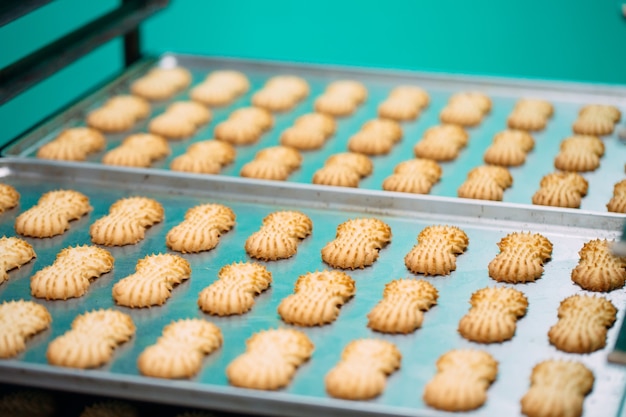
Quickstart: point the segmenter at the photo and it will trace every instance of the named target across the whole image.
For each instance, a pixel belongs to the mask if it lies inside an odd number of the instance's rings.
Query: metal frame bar
[[[124,43],[125,49],[125,64],[128,65],[141,57],[138,25],[144,20],[169,4],[169,0],[124,0],[118,8],[108,13],[51,43],[18,61],[0,70],[0,106],[40,81],[48,77],[104,43],[118,36],[125,35]],[[26,13],[21,10],[14,10],[4,15],[5,19],[18,17]]]

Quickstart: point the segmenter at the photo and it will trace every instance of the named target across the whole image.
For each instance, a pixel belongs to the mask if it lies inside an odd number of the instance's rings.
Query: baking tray
[[[250,105],[252,95],[272,76],[283,74],[299,75],[307,80],[312,93],[292,111],[276,115],[274,128],[252,146],[239,147],[236,161],[221,172],[226,176],[238,176],[243,165],[252,160],[259,149],[279,144],[280,133],[291,125],[298,116],[313,111],[314,100],[332,80],[353,79],[361,81],[368,87],[369,99],[350,117],[338,119],[338,132],[319,150],[305,153],[302,167],[288,178],[290,182],[311,183],[313,175],[331,154],[346,151],[348,138],[357,132],[365,121],[375,117],[378,104],[384,100],[393,87],[403,84],[419,85],[430,93],[432,103],[415,122],[403,123],[404,138],[388,155],[373,157],[374,173],[359,184],[362,189],[380,190],[385,179],[399,162],[413,157],[413,148],[428,127],[439,124],[439,113],[454,92],[473,90],[481,91],[492,97],[493,109],[478,127],[468,129],[470,136],[469,144],[454,162],[442,163],[443,173],[441,181],[432,188],[431,195],[457,198],[457,188],[465,181],[470,168],[483,164],[483,154],[492,141],[494,134],[506,128],[506,119],[519,97],[538,97],[551,101],[555,107],[555,114],[543,132],[534,133],[536,145],[523,166],[510,169],[514,179],[513,187],[505,191],[503,202],[529,204],[543,176],[555,170],[553,163],[561,141],[572,134],[571,126],[581,106],[590,103],[613,104],[626,111],[626,87],[590,84],[523,80],[506,78],[490,78],[376,69],[365,69],[270,62],[166,54],[158,58],[148,59],[129,69],[114,81],[25,135],[3,150],[5,156],[33,157],[40,146],[54,138],[64,128],[83,125],[87,113],[100,105],[113,94],[128,94],[130,82],[143,74],[152,66],[182,65],[190,70],[193,76],[192,86],[169,101],[154,104],[152,117],[162,112],[168,103],[175,100],[188,100],[190,88],[202,81],[210,71],[221,69],[241,70],[250,78],[251,90],[228,107],[214,109],[212,122],[198,131],[196,135],[184,141],[171,141],[172,155],[154,164],[153,168],[166,169],[174,158],[182,154],[191,143],[212,138],[214,127],[237,108]],[[597,171],[583,174],[589,182],[589,195],[582,200],[581,209],[606,212],[606,205],[612,196],[614,184],[625,178],[626,144],[615,133],[604,138],[606,152]],[[91,155],[87,161],[99,164],[105,152],[119,145],[122,139],[132,132],[146,131],[148,120],[137,124],[132,131],[122,134],[107,134],[107,150]]]
[[[510,204],[503,211],[502,204],[459,199],[454,205],[447,198],[264,181],[217,176],[188,175],[157,170],[125,169],[23,159],[0,159],[0,181],[15,186],[22,195],[20,206],[0,215],[0,234],[14,235],[13,224],[17,215],[34,204],[43,192],[67,187],[87,194],[95,210],[72,224],[68,233],[49,239],[25,239],[33,245],[38,257],[10,275],[9,280],[0,286],[0,300],[30,299],[29,277],[52,262],[56,254],[65,246],[89,243],[88,225],[106,213],[111,203],[124,196],[141,195],[157,199],[165,208],[165,221],[148,230],[146,240],[131,246],[108,248],[116,259],[113,271],[97,279],[84,297],[63,301],[36,301],[48,307],[53,317],[52,328],[29,340],[26,352],[15,359],[0,361],[0,381],[5,382],[212,409],[270,415],[333,416],[382,415],[405,416],[430,416],[447,415],[424,406],[421,397],[425,384],[435,375],[435,360],[450,348],[484,348],[500,362],[498,377],[490,389],[486,405],[469,416],[519,415],[519,400],[528,388],[531,369],[539,361],[554,358],[577,359],[593,370],[596,380],[593,391],[585,401],[585,416],[616,416],[626,384],[626,368],[607,362],[607,355],[616,340],[618,325],[609,330],[606,348],[588,355],[566,354],[548,344],[547,331],[557,321],[557,307],[564,297],[585,292],[571,282],[570,273],[578,261],[577,251],[591,238],[616,239],[624,216]],[[343,307],[337,321],[327,326],[301,329],[313,340],[316,349],[310,361],[300,368],[292,382],[284,391],[266,392],[229,387],[225,374],[226,365],[245,350],[245,340],[256,331],[283,325],[276,312],[279,301],[292,292],[295,280],[303,273],[328,268],[320,259],[320,249],[335,236],[336,226],[347,219],[372,215],[390,224],[394,236],[374,266],[348,273],[356,280],[357,295]],[[497,243],[506,233],[522,230],[542,233],[554,243],[553,259],[546,264],[544,276],[535,283],[515,286],[529,298],[529,313],[518,322],[516,336],[509,342],[483,346],[466,341],[456,333],[457,322],[468,311],[470,294],[481,287],[503,286],[488,277],[487,264],[498,252]],[[238,216],[235,228],[223,236],[217,248],[209,252],[184,256],[192,266],[191,279],[174,289],[171,299],[164,306],[145,309],[115,307],[110,293],[113,284],[133,271],[137,260],[149,254],[166,251],[165,233],[180,221],[188,208],[207,201],[229,205]],[[384,285],[393,279],[411,276],[402,260],[415,243],[417,235],[426,225],[451,224],[461,227],[470,237],[469,249],[458,258],[457,270],[447,277],[426,277],[440,292],[438,304],[425,314],[424,326],[411,335],[380,335],[366,328],[366,315],[380,299]],[[204,315],[196,305],[198,293],[216,279],[217,271],[227,263],[249,260],[244,249],[245,238],[258,229],[265,214],[286,208],[304,211],[313,221],[313,234],[303,241],[293,259],[264,263],[274,277],[272,288],[258,297],[252,311],[240,317],[221,318]],[[75,316],[91,309],[113,307],[130,314],[137,326],[136,336],[117,351],[111,363],[96,370],[77,370],[48,366],[45,357],[46,346],[54,338],[66,331]],[[224,346],[206,359],[199,375],[189,380],[160,380],[139,376],[136,365],[137,357],[146,346],[154,343],[167,323],[185,317],[205,317],[223,329]],[[355,402],[333,399],[325,394],[323,376],[338,362],[342,348],[352,339],[375,336],[395,343],[403,354],[402,368],[389,378],[385,393],[375,400]],[[625,291],[617,290],[606,295],[618,308],[617,324],[624,319]]]

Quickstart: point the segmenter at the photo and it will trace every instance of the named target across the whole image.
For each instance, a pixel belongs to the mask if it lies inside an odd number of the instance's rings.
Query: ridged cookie
[[[70,228],[70,221],[77,220],[92,210],[88,197],[79,192],[71,190],[56,190],[44,194],[38,201],[36,205],[21,214],[16,218],[15,225],[16,232],[24,236],[41,238],[54,236],[62,234]]]
[[[64,300],[75,297],[80,297],[86,293],[92,280],[112,270],[114,263],[114,258],[109,252],[99,247],[83,245],[83,246],[68,247],[59,252],[53,264],[38,271],[31,279],[30,287],[32,296],[49,300]]]
[[[465,251],[469,243],[469,239],[464,231],[455,226],[443,225],[437,225],[424,228],[419,234],[417,238],[418,242],[404,258],[406,267],[412,272],[417,274],[432,275],[447,275],[456,269],[456,257]]]
[[[289,258],[296,254],[299,242],[312,232],[313,225],[311,219],[303,213],[296,211],[278,211],[270,214],[263,219],[263,223],[260,230],[249,236],[245,243],[245,249],[250,257],[266,261],[270,261]]]
[[[580,258],[578,263],[572,271],[571,275],[572,281],[585,290],[597,292],[609,292],[623,287],[626,281],[626,257],[619,257],[611,253],[610,242],[606,240],[596,239],[585,243],[579,253]]]
[[[166,238],[166,243],[169,249],[184,253],[195,253],[210,250],[216,247],[219,242],[221,234],[228,231],[234,226],[236,218],[235,213],[228,207],[223,205],[210,203],[196,206],[191,208],[186,212],[184,220],[179,224],[168,231]]]
[[[371,265],[376,261],[379,255],[379,251],[390,243],[392,235],[390,227],[381,220],[373,218],[359,218],[349,220],[339,225],[337,228],[336,238],[324,246],[321,252],[323,261],[334,268],[349,269],[361,269]]]
[[[36,256],[35,251],[29,243],[21,239],[14,237],[8,237],[4,236],[0,238],[0,284],[9,279],[9,271],[18,268],[27,263]]]
[[[501,252],[488,264],[489,276],[499,282],[520,283],[533,282],[541,277],[544,271],[543,265],[551,258],[552,250],[552,243],[542,235],[538,233],[513,232],[502,238],[498,245]]]
[[[51,316],[46,308],[41,305],[30,301],[19,300],[17,301],[6,301],[0,304],[0,358],[10,358],[15,356],[26,349],[26,341],[34,335],[48,328],[52,320]]]

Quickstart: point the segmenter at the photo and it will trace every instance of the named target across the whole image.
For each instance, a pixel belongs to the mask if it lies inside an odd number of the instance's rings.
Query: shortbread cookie
[[[422,138],[414,147],[415,156],[419,158],[431,159],[437,161],[450,161],[456,159],[463,148],[467,146],[469,135],[461,126],[446,124],[429,128],[424,134]]]
[[[380,220],[373,218],[360,218],[348,220],[337,227],[336,238],[324,246],[321,252],[323,261],[334,268],[349,269],[363,268],[372,265],[377,259],[379,255],[379,251],[390,243],[392,235],[391,229],[387,224]]]
[[[626,213],[626,180],[622,180],[614,185],[613,195],[611,199],[607,204],[607,208],[609,212],[622,213]]]
[[[120,345],[128,341],[135,333],[136,328],[130,316],[119,311],[111,309],[95,310],[77,316],[73,321],[70,330],[53,340],[48,346],[46,354],[48,362],[52,365],[75,368],[95,368],[107,363],[112,359],[115,349]]]
[[[479,343],[499,343],[512,339],[515,333],[517,320],[525,315],[528,307],[528,300],[522,292],[511,288],[502,287],[484,288],[473,293],[470,300],[471,308],[468,313],[459,321],[458,332],[466,339]]]
[[[337,319],[340,311],[340,307],[353,297],[356,291],[354,280],[344,272],[338,271],[323,271],[319,272],[308,273],[299,277],[295,284],[294,294],[288,296],[282,300],[278,307],[278,313],[285,323],[309,327],[331,323]]]
[[[365,101],[367,97],[367,90],[365,86],[359,82],[350,80],[339,80],[328,85],[324,93],[315,100],[314,107],[317,112],[336,117],[342,117],[351,115],[355,111],[357,107]]]
[[[610,134],[613,132],[615,123],[619,122],[621,118],[621,113],[618,108],[608,105],[602,105],[595,104],[584,106],[580,111],[577,119],[573,125],[573,130],[576,134],[601,136]]]
[[[313,225],[311,219],[303,213],[296,211],[277,211],[270,214],[264,218],[260,230],[252,234],[245,242],[245,249],[250,257],[266,261],[270,261],[289,258],[296,254],[299,242],[311,233]]]
[[[426,384],[423,395],[423,399],[426,404],[436,409],[448,411],[469,411],[481,407],[487,399],[487,391],[492,382],[496,379],[498,368],[498,362],[486,351],[466,349],[468,350],[452,350],[441,356],[437,362],[437,374]]]
[[[104,132],[116,133],[125,131],[131,129],[136,122],[147,117],[150,113],[150,104],[144,99],[136,96],[128,95],[123,96],[117,96],[110,99],[101,107],[90,112],[87,116],[86,121],[88,126]]]
[[[588,188],[588,183],[586,179],[579,174],[574,172],[555,172],[544,176],[541,181],[539,190],[532,196],[532,204],[539,205],[552,206],[570,208],[579,208],[583,197],[587,194]]]
[[[184,221],[172,228],[166,235],[166,243],[169,249],[184,253],[195,253],[210,250],[216,247],[219,242],[221,234],[228,231],[234,226],[236,217],[234,212],[228,207],[220,204],[204,204],[193,207],[186,211]]]
[[[215,71],[209,74],[203,82],[191,89],[190,96],[192,99],[210,107],[216,107],[225,106],[230,104],[249,89],[249,82],[246,76],[241,72],[229,70],[223,71]]]
[[[364,123],[361,128],[361,132],[371,132],[379,135],[391,140],[394,144],[398,142],[402,139],[403,135],[403,131],[401,125],[396,121],[387,119],[375,118],[376,119],[371,119]]]
[[[276,147],[265,148],[257,153],[254,160],[244,165],[239,173],[243,177],[272,180],[282,181],[286,180],[291,173],[300,167],[302,160],[302,156],[296,149],[286,146],[274,146]]]
[[[272,114],[267,110],[262,108],[256,107],[246,107],[242,108],[239,108],[229,115],[229,119],[234,120],[243,120],[247,122],[251,123],[257,126],[264,132],[269,130],[273,127],[274,123],[274,118]]]
[[[449,99],[448,103],[440,113],[440,119],[442,123],[456,124],[463,126],[475,126],[479,124],[483,118],[491,109],[491,101],[488,96],[481,93],[473,92],[468,92],[464,93],[458,93],[454,95]]]
[[[384,100],[378,107],[377,111],[379,117],[399,121],[408,121],[415,120],[419,115],[422,107],[416,102],[401,95],[391,96]]]
[[[256,92],[251,99],[254,106],[263,108],[273,112],[284,112],[292,109],[295,105],[309,94],[309,88],[308,84],[304,79],[294,76],[277,76],[268,80],[262,89]]]
[[[190,378],[200,371],[204,357],[212,353],[222,345],[223,339],[221,330],[215,325],[203,319],[183,319],[171,323],[164,328],[162,335],[155,344],[147,347],[139,356],[137,362],[138,368],[141,374],[147,376],[170,379],[183,378]]]
[[[582,416],[584,398],[592,389],[594,382],[594,374],[585,366],[579,362],[559,360],[547,360],[536,365],[533,369],[530,377],[531,385],[529,389],[521,399],[521,412],[528,417],[548,417],[557,416],[578,417]]]
[[[55,139],[38,149],[36,156],[41,159],[79,161],[84,161],[89,155],[104,149],[106,145],[106,139],[100,132],[94,129],[86,127],[76,127],[67,129],[61,132]]]
[[[355,188],[358,187],[361,177],[351,166],[336,164],[338,165],[326,165],[315,172],[312,180],[313,184]]]
[[[257,263],[248,262],[244,263],[235,263],[222,267],[218,274],[218,279],[199,293],[198,304],[202,311],[214,315],[222,316],[244,314],[254,306],[254,297],[269,288],[272,281],[272,274],[264,266]]]
[[[330,93],[334,93],[352,98],[357,104],[361,104],[366,101],[368,94],[367,88],[360,82],[353,80],[339,80],[331,83],[327,86],[326,91]]]
[[[318,113],[307,113],[297,118],[293,126],[301,128],[311,131],[321,132],[324,136],[326,140],[336,132],[336,123],[333,117],[326,114]]]
[[[484,154],[484,162],[491,165],[510,166],[519,166],[525,163],[527,153],[534,148],[534,139],[528,132],[520,130],[513,130],[509,129],[498,133],[494,136],[493,143],[487,149]]]
[[[405,264],[410,271],[417,274],[432,275],[449,275],[452,271],[456,270],[456,257],[460,254],[464,252],[469,244],[469,239],[464,231],[455,226],[443,225],[437,225],[424,228],[419,234],[417,238],[418,242],[404,258]]]
[[[169,99],[179,92],[185,89],[191,82],[192,77],[187,69],[181,67],[167,68],[154,68],[147,74],[136,80],[130,86],[131,92],[136,95],[152,101]]]
[[[63,300],[84,295],[88,289],[92,280],[112,270],[115,258],[106,250],[95,246],[82,246],[68,247],[59,252],[53,264],[40,270],[32,277],[30,286],[32,296],[49,300]]]
[[[281,145],[304,151],[308,151],[320,149],[325,143],[327,137],[322,130],[318,130],[305,126],[294,126],[286,129],[281,133],[280,140]]]
[[[164,218],[164,209],[160,203],[152,199],[144,197],[131,197],[121,199],[114,203],[109,210],[109,214],[95,221],[90,228],[90,234],[92,242],[102,245],[111,246],[121,246],[131,244],[135,244],[144,239],[146,230],[155,224],[161,222]]]
[[[98,402],[86,407],[78,417],[139,417],[138,410],[132,405],[125,402],[113,400],[109,400],[104,402]]]
[[[600,159],[604,154],[605,150],[604,143],[596,136],[575,135],[565,139],[561,143],[559,152],[555,158],[554,163],[555,167],[561,171],[582,172],[595,171],[600,165]]]
[[[229,143],[236,146],[255,144],[260,138],[263,131],[256,122],[242,118],[238,118],[236,119],[229,119],[217,125],[214,131],[215,138],[222,141]]]
[[[429,310],[438,300],[438,291],[430,283],[424,280],[408,279],[397,279],[386,284],[383,293],[383,298],[368,314],[368,327],[378,332],[396,334],[408,334],[421,327],[424,316],[424,312]]]
[[[489,276],[495,280],[500,282],[517,283],[533,282],[541,277],[544,271],[544,263],[548,261],[551,257],[553,246],[551,242],[545,237],[538,233],[513,232],[502,238],[498,244],[500,253],[488,264]]]
[[[0,358],[10,358],[15,356],[26,349],[26,340],[49,327],[52,320],[51,316],[46,308],[36,303],[29,301],[20,300],[18,301],[6,301],[0,304]]]
[[[189,262],[180,256],[168,254],[157,254],[147,256],[137,262],[136,272],[118,281],[113,287],[112,293],[116,304],[133,308],[140,307],[149,307],[155,305],[162,305],[170,298],[173,287],[190,278],[191,270]]]
[[[402,355],[395,345],[386,341],[375,339],[359,339],[351,342],[344,348],[340,362],[328,372],[325,378],[326,391],[333,397],[351,400],[365,400],[377,397],[385,390],[387,376],[400,368]]]
[[[415,103],[422,109],[428,106],[430,102],[430,98],[429,94],[425,90],[421,88],[416,86],[407,85],[403,85],[394,88],[389,94],[389,98],[401,98]]]
[[[374,131],[361,131],[350,137],[347,147],[349,151],[372,156],[375,155],[386,155],[392,150],[394,143],[392,140]]]
[[[30,388],[4,393],[0,399],[0,415],[8,417],[52,417],[57,416],[57,405],[54,396],[52,392],[36,390]]]
[[[16,219],[15,224],[15,228],[16,232],[24,236],[41,238],[50,237],[62,234],[70,228],[70,221],[79,219],[92,210],[88,197],[83,194],[73,190],[57,190],[45,193],[38,201],[37,205],[20,214]]]
[[[207,140],[205,141],[197,142],[189,146],[185,154],[179,156],[173,159],[170,165],[170,169],[176,171],[209,174],[218,174],[224,166],[233,162],[236,157],[236,150],[231,144],[217,140]]]
[[[549,341],[559,350],[571,353],[590,353],[603,348],[606,344],[607,330],[615,323],[617,310],[610,301],[602,297],[582,295],[575,295],[562,300],[558,310],[558,322],[550,328],[548,335]]]
[[[170,148],[165,138],[157,135],[142,133],[129,136],[123,140],[120,146],[109,151],[105,154],[102,160],[103,164],[108,165],[138,167],[149,167],[153,162],[163,158],[170,154]]]
[[[36,256],[35,251],[29,243],[21,239],[14,237],[6,237],[4,236],[0,238],[0,285],[9,278],[8,272],[27,263]]]
[[[435,160],[417,158],[412,160],[404,161],[397,165],[393,174],[389,176],[383,181],[382,188],[388,191],[404,192],[418,194],[428,194],[435,183],[439,181],[442,173],[441,167]]]
[[[20,199],[20,195],[18,191],[13,187],[7,184],[0,184],[0,214],[8,210],[17,206]]]
[[[513,110],[509,115],[507,119],[507,126],[512,129],[517,129],[525,131],[536,131],[543,130],[546,126],[549,118],[553,115],[554,109],[551,103],[547,101],[539,99],[525,98],[517,101]]]
[[[507,168],[501,166],[491,165],[484,165],[472,169],[468,174],[466,181],[457,189],[458,197],[465,198],[487,200],[498,201],[502,201],[505,190],[512,186],[513,178]]]
[[[225,371],[230,384],[239,387],[263,390],[275,390],[287,386],[293,378],[299,366],[310,358],[315,347],[305,333],[290,329],[272,329],[256,333],[246,341],[246,352],[239,356],[229,364]]]
[[[168,106],[164,113],[151,120],[148,126],[148,128],[151,133],[175,140],[183,139],[194,135],[198,128],[210,122],[212,115],[208,109],[200,104],[192,101],[178,101]]]
[[[373,171],[373,164],[370,158],[365,155],[353,152],[346,152],[333,154],[325,161],[325,166],[338,165],[342,165],[348,167],[357,173],[359,177],[365,177],[370,175]]]
[[[579,253],[580,259],[577,265],[573,270],[571,274],[572,281],[585,290],[599,292],[609,292],[623,287],[626,281],[626,257],[619,257],[613,254],[610,247],[611,243],[606,240],[596,239],[585,243]]]

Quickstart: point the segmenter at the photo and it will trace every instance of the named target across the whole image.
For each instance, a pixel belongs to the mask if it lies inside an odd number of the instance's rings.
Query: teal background
[[[237,0],[227,1],[173,0],[168,8],[146,22],[142,28],[143,50],[155,55],[167,51],[207,55],[442,72],[619,84],[626,84],[626,21],[621,14],[621,0],[515,0],[507,1],[477,0],[385,0],[349,1],[329,0],[307,1],[285,0]],[[117,38],[0,108],[0,146],[46,116],[70,103],[84,92],[111,77],[123,68],[121,42]],[[116,0],[60,0],[0,29],[0,66],[4,66],[118,5]]]

